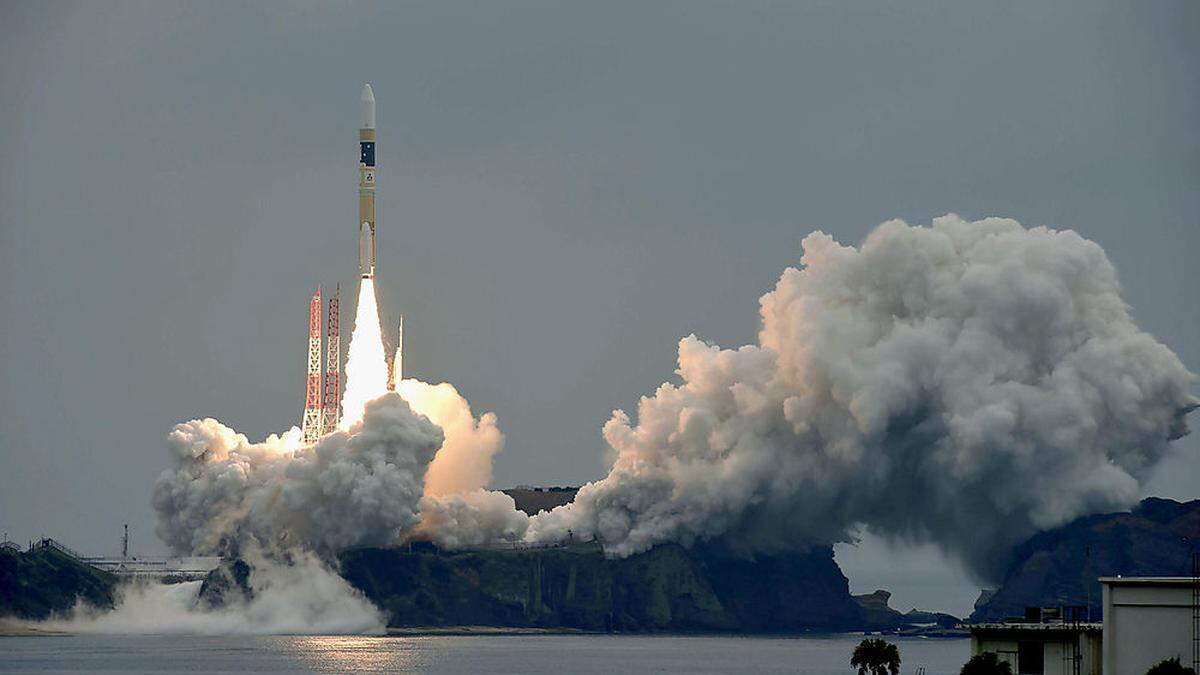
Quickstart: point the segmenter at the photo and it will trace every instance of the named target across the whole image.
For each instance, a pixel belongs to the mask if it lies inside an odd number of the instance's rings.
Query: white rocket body
[[[369,83],[362,89],[361,102],[361,126],[359,132],[360,157],[359,196],[359,269],[361,278],[371,278],[375,277],[376,257],[376,241],[375,237],[376,223],[375,192],[377,176],[376,172],[375,151],[376,134],[375,125],[375,101],[373,91]]]

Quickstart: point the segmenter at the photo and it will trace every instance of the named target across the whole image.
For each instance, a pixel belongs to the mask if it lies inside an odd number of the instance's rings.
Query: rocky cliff
[[[113,606],[116,577],[88,566],[57,550],[47,547],[25,552],[0,547],[0,616],[14,616],[25,619],[44,620],[53,614],[70,611],[80,599],[96,607],[109,608]]]
[[[866,624],[877,629],[904,629],[920,626],[942,629],[953,629],[961,623],[961,619],[945,613],[924,611],[914,608],[905,614],[890,607],[891,592],[884,590],[877,590],[872,593],[852,596],[863,611]]]
[[[1191,552],[1200,541],[1200,499],[1184,503],[1158,498],[1147,498],[1131,511],[1083,517],[1061,527],[1035,535],[1015,550],[1003,584],[994,592],[985,592],[977,602],[971,621],[987,621],[1022,615],[1026,606],[1091,605],[1093,619],[1099,620],[1102,609],[1101,586],[1096,579],[1106,576],[1191,576]]]
[[[431,549],[358,549],[340,555],[341,575],[387,613],[390,627],[480,626],[560,628],[619,632],[692,631],[796,632],[841,630],[868,627],[862,610],[848,593],[848,582],[835,563],[830,547],[817,547],[805,552],[744,559],[719,550],[665,545],[625,559],[608,559],[596,545],[576,544],[551,548],[444,552]],[[234,568],[215,570],[201,592],[202,603],[219,606],[227,593],[247,591]]]

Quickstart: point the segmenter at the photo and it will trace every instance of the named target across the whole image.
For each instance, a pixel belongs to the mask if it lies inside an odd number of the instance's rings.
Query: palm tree
[[[895,645],[880,639],[864,639],[855,649],[849,664],[858,669],[858,675],[899,675],[901,661],[898,649]]]
[[[1195,671],[1191,668],[1183,665],[1178,657],[1163,660],[1152,667],[1147,673],[1147,675],[1196,675]]]
[[[995,652],[983,652],[974,656],[961,668],[960,675],[1012,675],[1011,665],[1005,661],[1001,661]]]

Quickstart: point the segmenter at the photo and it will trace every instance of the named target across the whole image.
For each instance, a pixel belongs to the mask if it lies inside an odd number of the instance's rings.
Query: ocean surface
[[[560,671],[574,675],[594,673],[608,675],[632,672],[683,673],[724,673],[747,672],[819,674],[850,674],[849,657],[861,634],[795,638],[569,635],[368,637],[356,636],[148,636],[66,635],[26,637],[0,637],[0,672],[177,673],[316,672],[337,673],[534,673]],[[891,639],[900,647],[903,675],[915,674],[923,666],[925,675],[956,675],[969,656],[969,639],[911,639]]]

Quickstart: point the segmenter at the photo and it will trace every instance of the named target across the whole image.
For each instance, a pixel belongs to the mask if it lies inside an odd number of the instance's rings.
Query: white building
[[[1103,585],[1104,620],[1103,625],[1103,675],[1142,675],[1155,664],[1167,658],[1178,657],[1186,665],[1192,665],[1197,626],[1194,618],[1195,580],[1189,577],[1107,577],[1099,579]]]
[[[1101,675],[1102,628],[1100,623],[1076,621],[1063,621],[1057,614],[1052,617],[1043,617],[1039,615],[1027,621],[1014,621],[980,624],[971,626],[972,653],[994,652],[1003,661],[1009,664],[1014,675]]]

